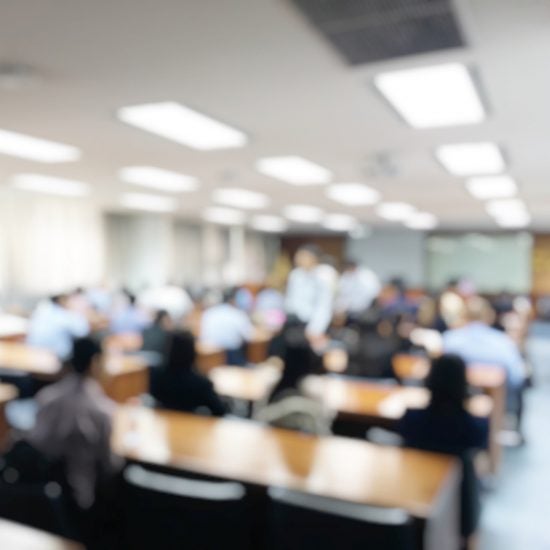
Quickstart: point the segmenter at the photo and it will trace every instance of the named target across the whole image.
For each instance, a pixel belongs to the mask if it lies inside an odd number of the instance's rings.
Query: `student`
[[[164,355],[166,352],[170,333],[174,328],[174,324],[168,312],[164,310],[161,310],[156,313],[153,323],[142,331],[142,351],[153,352]]]
[[[194,366],[196,358],[195,339],[190,332],[180,331],[171,334],[170,339],[168,353],[165,365],[161,369],[152,371],[151,386],[151,394],[158,401],[159,405],[165,408],[189,412],[195,412],[201,409],[207,409],[209,413],[215,416],[223,416],[225,412],[225,407],[214,390],[213,385],[209,380],[195,371]]]
[[[443,352],[459,354],[468,363],[478,363],[496,365],[505,371],[507,379],[508,401],[508,409],[516,413],[517,417],[517,428],[519,433],[522,413],[522,393],[525,381],[525,372],[524,361],[516,344],[508,335],[496,329],[491,326],[494,321],[494,313],[487,301],[478,296],[473,296],[466,303],[466,325],[443,333]]]
[[[35,310],[30,319],[26,341],[28,345],[51,350],[60,360],[65,361],[70,355],[72,348],[73,339],[86,336],[90,330],[89,323],[84,316],[67,308],[69,297],[65,295],[56,295],[40,303]]]
[[[150,313],[161,310],[166,310],[176,324],[180,324],[192,311],[194,307],[194,303],[185,289],[179,286],[172,284],[165,285],[146,289],[139,296],[138,304]]]
[[[66,481],[71,489],[76,503],[83,510],[90,509],[94,503],[99,482],[108,479],[117,471],[119,464],[111,451],[111,420],[115,405],[105,395],[101,387],[93,377],[102,362],[101,349],[95,341],[89,338],[82,338],[75,341],[70,362],[72,372],[56,383],[40,391],[36,398],[39,407],[35,425],[27,437],[27,441],[50,460],[61,461],[65,464]]]
[[[110,331],[115,334],[141,333],[150,323],[150,319],[146,314],[136,303],[136,296],[124,289],[123,294],[124,301],[119,308],[113,315],[110,322]]]
[[[201,342],[223,349],[227,355],[227,363],[231,365],[246,365],[246,355],[244,351],[244,346],[253,336],[254,328],[247,314],[235,306],[235,289],[228,289],[224,294],[222,303],[211,306],[204,311],[201,319],[200,336]]]
[[[321,346],[332,319],[333,311],[333,292],[330,285],[318,270],[321,253],[319,248],[313,245],[304,245],[298,249],[294,258],[295,266],[289,275],[285,301],[285,307],[287,314],[287,324],[291,326],[302,327],[307,338],[314,347]]]

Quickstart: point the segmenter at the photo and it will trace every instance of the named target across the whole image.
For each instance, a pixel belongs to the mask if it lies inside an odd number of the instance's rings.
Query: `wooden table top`
[[[9,521],[0,518],[0,547],[4,550],[84,550],[83,546],[75,542],[52,535],[52,534]]]
[[[505,371],[496,365],[472,363],[468,365],[467,374],[468,383],[474,386],[483,389],[493,389],[505,384],[506,376]],[[401,379],[415,379],[420,380],[426,378],[430,369],[430,360],[426,357],[407,354],[399,354],[394,357],[392,362],[394,371],[397,377]]]
[[[130,406],[118,409],[113,434],[113,446],[116,452],[130,459],[181,469],[262,486],[279,486],[358,503],[403,508],[416,517],[428,518],[437,505],[438,498],[451,476],[456,475],[457,461],[451,457],[408,449],[378,446],[364,441],[332,436],[320,437],[269,427],[248,420],[221,419]]]
[[[15,386],[8,384],[0,383],[0,406],[12,400],[17,398],[18,394],[18,390]]]
[[[48,350],[38,348],[34,348],[23,343],[13,342],[0,342],[0,368],[14,370],[42,376],[56,376],[61,370],[61,363],[53,353]]]
[[[224,396],[247,401],[260,401],[266,398],[280,377],[280,372],[275,368],[247,368],[231,366],[222,366],[213,369],[207,374],[213,383],[217,393]]]

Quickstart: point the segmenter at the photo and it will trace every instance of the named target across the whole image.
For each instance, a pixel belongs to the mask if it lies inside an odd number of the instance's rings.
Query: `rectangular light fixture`
[[[224,225],[241,225],[245,222],[246,218],[245,214],[241,211],[229,208],[217,207],[209,207],[204,210],[201,217],[206,221],[212,223]]]
[[[448,63],[446,64],[381,73],[375,77],[374,82],[376,87],[410,126],[417,128],[430,128],[480,123],[485,117],[485,112],[480,98],[468,69],[461,63]]]
[[[407,203],[401,202],[385,202],[378,206],[376,211],[377,215],[389,221],[403,221],[409,218],[415,211],[415,207]]]
[[[489,214],[496,217],[503,216],[527,213],[527,208],[522,200],[515,198],[510,199],[504,199],[492,200],[486,203],[486,209]]]
[[[514,180],[510,176],[504,175],[496,176],[476,177],[467,179],[465,184],[468,191],[472,196],[478,199],[483,200],[497,199],[514,197],[517,192],[517,186]]]
[[[453,176],[472,176],[489,175],[502,173],[505,169],[505,162],[501,150],[495,143],[489,142],[481,142],[477,143],[466,143],[444,145],[437,148],[435,153],[436,157],[446,170]]]
[[[178,204],[176,200],[170,197],[152,194],[142,193],[126,193],[121,196],[120,203],[123,207],[130,209],[152,212],[165,213],[173,212],[177,210]]]
[[[228,206],[233,207],[253,210],[262,209],[268,206],[270,202],[269,197],[265,194],[245,189],[235,188],[221,188],[213,191],[212,197],[215,202]]]
[[[352,216],[345,214],[329,214],[324,217],[322,224],[323,227],[332,231],[345,232],[351,231],[357,227],[358,223],[356,219]]]
[[[332,200],[347,206],[365,206],[377,203],[380,199],[380,193],[376,190],[369,187],[361,183],[337,183],[339,184],[330,185],[325,192],[326,196]]]
[[[6,130],[0,130],[0,153],[3,154],[29,160],[45,163],[58,163],[76,161],[81,157],[81,151],[75,147]]]
[[[171,193],[190,192],[198,189],[198,181],[193,177],[178,173],[150,166],[132,166],[122,168],[119,172],[119,178],[123,181],[131,184]]]
[[[507,228],[520,228],[528,226],[531,222],[531,218],[528,212],[519,212],[517,213],[501,215],[495,217],[495,221],[500,227]]]
[[[83,182],[39,174],[28,173],[15,175],[11,180],[12,187],[21,190],[59,196],[72,197],[80,197],[88,195],[90,191],[89,185]]]
[[[288,228],[288,224],[285,219],[278,216],[268,215],[257,215],[252,218],[250,225],[253,229],[264,232],[277,233],[284,232]]]
[[[283,211],[284,216],[291,221],[299,223],[310,224],[316,224],[321,222],[324,216],[324,212],[321,209],[314,206],[301,204],[293,204],[285,207]]]
[[[256,169],[261,173],[270,177],[298,186],[309,185],[325,184],[330,182],[332,174],[329,170],[304,158],[297,156],[282,156],[259,159],[256,164]]]
[[[418,230],[428,230],[433,229],[438,226],[438,221],[435,215],[428,212],[414,212],[405,220],[404,224],[407,228]]]
[[[117,111],[118,117],[121,121],[186,146],[199,150],[210,150],[243,147],[248,141],[247,137],[243,132],[211,118],[176,102],[162,102],[123,107]]]

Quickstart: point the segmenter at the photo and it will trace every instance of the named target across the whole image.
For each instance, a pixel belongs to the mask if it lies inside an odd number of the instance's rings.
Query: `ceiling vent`
[[[350,65],[356,65],[405,56],[465,46],[458,22],[453,11],[452,0],[291,0],[332,44]]]

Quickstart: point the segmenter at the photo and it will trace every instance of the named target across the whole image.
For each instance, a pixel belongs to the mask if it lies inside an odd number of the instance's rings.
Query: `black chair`
[[[218,550],[222,548],[245,550],[251,547],[251,527],[249,518],[247,496],[244,486],[237,482],[214,481],[185,477],[152,470],[139,465],[130,465],[123,471],[124,485],[126,547],[135,550],[149,550],[155,548],[166,550],[190,549],[197,550]]]
[[[267,535],[267,548],[274,550],[409,550],[414,548],[414,531],[412,521],[406,512],[399,509],[381,508],[341,501],[278,488],[270,488],[268,492],[269,501],[269,525]]]

